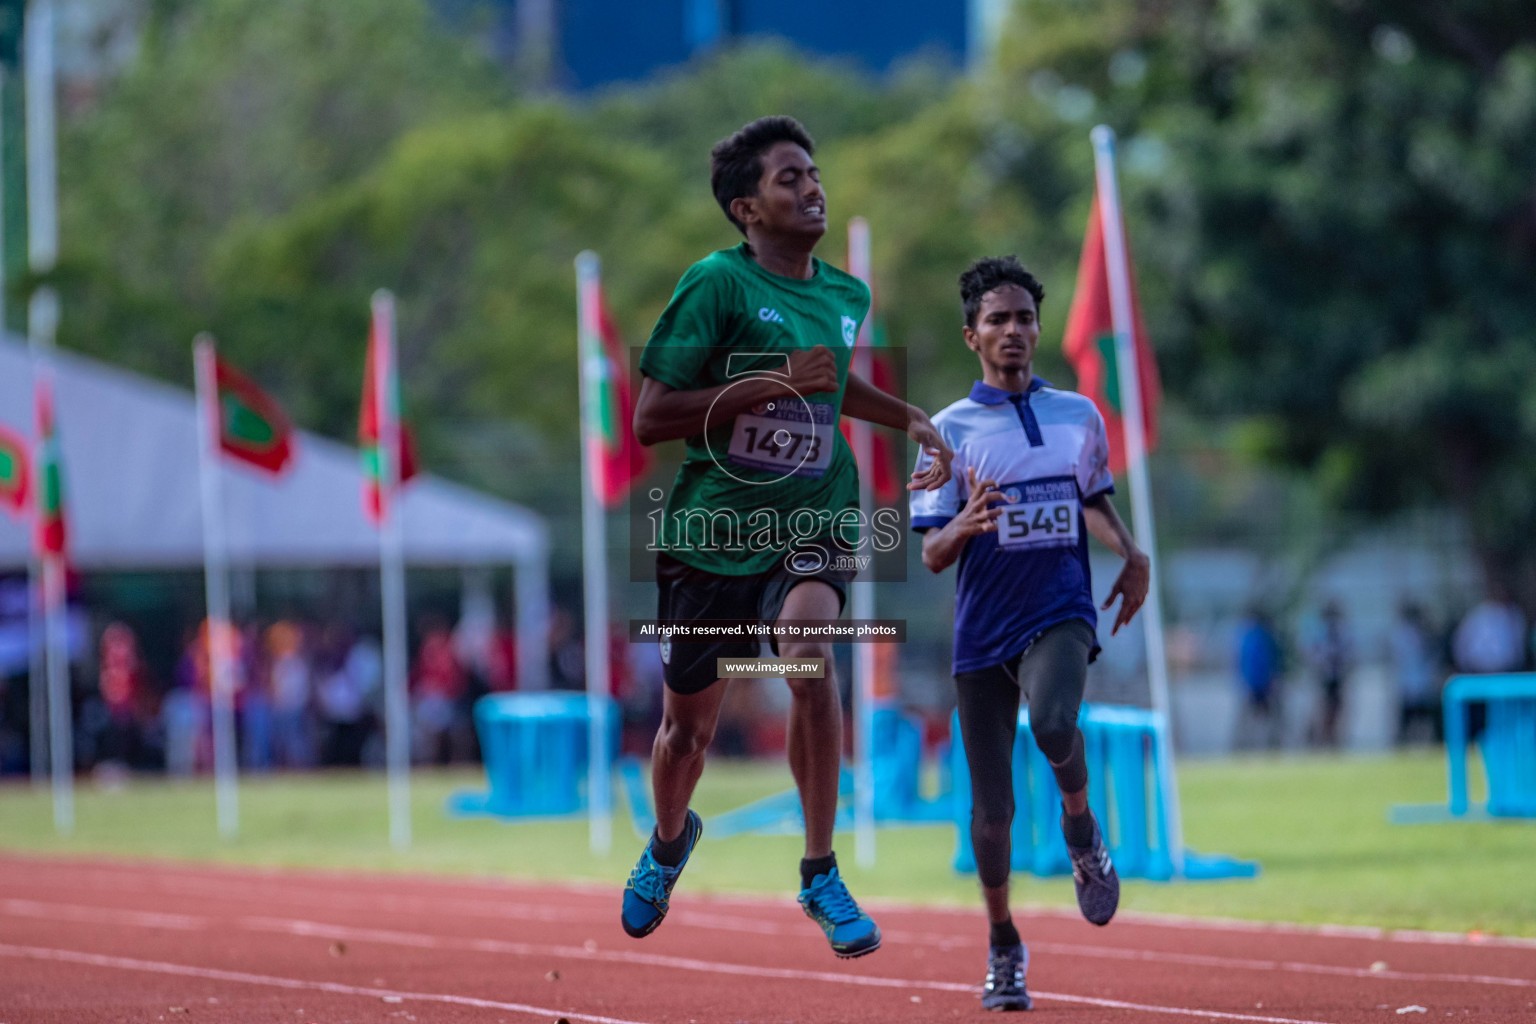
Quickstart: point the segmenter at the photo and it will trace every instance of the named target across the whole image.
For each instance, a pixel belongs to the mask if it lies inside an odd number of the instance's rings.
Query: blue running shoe
[[[992,1011],[1026,1011],[1032,1009],[1032,1001],[1027,992],[1025,981],[1028,962],[1028,949],[1022,944],[1008,946],[993,946],[989,948],[988,970],[981,998],[983,1008]]]
[[[810,886],[799,893],[798,901],[807,915],[819,925],[827,936],[833,952],[840,958],[854,958],[876,951],[881,943],[881,933],[875,922],[860,909],[841,879],[835,866],[826,874],[815,876]]]
[[[687,827],[690,836],[687,849],[681,861],[674,868],[658,864],[652,856],[651,845],[655,839],[654,834],[631,874],[624,892],[621,917],[622,925],[626,933],[635,938],[646,937],[658,927],[668,912],[670,895],[693,849],[702,835],[702,820],[691,808],[687,813]]]
[[[1068,846],[1078,904],[1083,915],[1089,922],[1100,926],[1108,924],[1117,910],[1120,893],[1120,881],[1104,843],[1098,822],[1094,817],[1092,843],[1085,847]]]

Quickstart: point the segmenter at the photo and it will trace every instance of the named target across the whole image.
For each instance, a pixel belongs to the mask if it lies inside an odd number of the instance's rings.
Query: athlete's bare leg
[[[788,732],[788,757],[800,796],[806,824],[805,857],[813,860],[831,855],[836,811],[842,741],[842,715],[830,643],[823,641],[779,642],[780,656],[787,659],[822,658],[826,667],[824,678],[788,678],[792,699]],[[780,620],[835,620],[839,615],[839,595],[829,584],[809,579],[789,591],[780,614]]]
[[[663,719],[653,745],[652,785],[659,838],[664,841],[676,839],[684,831],[689,801],[704,767],[706,750],[713,737],[726,690],[725,680],[717,681],[697,694],[683,695],[664,689]]]

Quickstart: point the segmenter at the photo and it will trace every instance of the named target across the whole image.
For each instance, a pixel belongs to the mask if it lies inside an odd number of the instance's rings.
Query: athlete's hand
[[[1122,625],[1128,624],[1145,601],[1149,589],[1150,577],[1150,561],[1147,555],[1139,550],[1134,550],[1127,559],[1108,596],[1102,607],[1107,610],[1112,606],[1117,596],[1123,599],[1112,630],[1113,636]]]
[[[970,496],[964,508],[951,524],[960,536],[968,536],[997,530],[997,520],[1002,513],[1001,503],[1006,502],[1006,496],[996,489],[996,482],[990,479],[978,481],[974,467],[967,466],[967,473]],[[993,502],[1000,503],[991,507]]]
[[[923,471],[913,471],[907,489],[911,491],[936,489],[948,482],[952,474],[950,465],[954,454],[925,414],[914,408],[909,417],[908,435],[912,440],[922,446],[922,450],[931,457],[932,461]]]
[[[800,350],[790,354],[788,361],[789,379],[786,383],[799,397],[819,393],[836,393],[840,386],[836,360],[831,351],[823,344],[807,350]]]

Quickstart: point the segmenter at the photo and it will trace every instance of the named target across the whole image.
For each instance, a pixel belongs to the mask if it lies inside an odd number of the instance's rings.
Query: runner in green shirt
[[[925,413],[850,373],[851,352],[870,300],[864,284],[811,255],[826,230],[826,202],[809,135],[792,117],[768,117],[752,122],[712,149],[712,185],[717,201],[747,241],[711,255],[687,270],[646,346],[633,424],[642,444],[687,438],[686,451],[658,537],[659,618],[667,620],[836,620],[853,572],[843,558],[858,540],[857,466],[836,425],[841,414],[902,430],[934,458],[907,486],[930,490],[947,482],[951,453]],[[716,673],[717,658],[751,658],[759,654],[756,640],[692,641],[662,640],[665,686],[663,720],[653,748],[652,783],[658,824],[625,889],[621,922],[630,935],[641,938],[660,926],[671,892],[702,830],[701,818],[688,808],[726,692]],[[842,741],[841,712],[830,641],[785,642],[774,649],[786,659],[821,659],[824,676],[790,679],[789,757],[807,824],[799,901],[840,957],[858,957],[879,948],[880,930],[859,908],[840,878],[832,848]]]

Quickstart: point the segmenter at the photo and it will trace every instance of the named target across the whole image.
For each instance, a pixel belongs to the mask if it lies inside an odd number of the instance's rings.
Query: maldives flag
[[[37,497],[36,543],[39,553],[46,557],[62,558],[66,552],[67,536],[62,470],[62,454],[55,419],[51,377],[44,372],[34,376],[34,393],[36,409],[38,442],[36,460],[38,476]]]
[[[0,506],[16,517],[21,518],[27,515],[30,498],[30,460],[28,452],[29,444],[28,440],[0,425]]]
[[[1098,198],[1096,194],[1090,211],[1073,300],[1069,311],[1063,341],[1064,353],[1076,372],[1079,392],[1092,399],[1104,419],[1108,435],[1110,471],[1119,475],[1127,465],[1121,406],[1120,377],[1118,373],[1106,253]],[[1148,453],[1155,448],[1157,437],[1157,412],[1161,397],[1160,381],[1137,299],[1134,273],[1127,240],[1125,248],[1134,324],[1133,339],[1141,388],[1144,433]]]
[[[294,447],[292,425],[281,406],[245,375],[215,355],[215,378],[218,408],[219,442],[222,451],[232,457],[273,474],[283,474],[292,459]]]
[[[588,389],[587,398],[588,421],[584,428],[594,492],[606,508],[615,508],[649,468],[649,454],[636,438],[632,430],[633,402],[631,382],[623,345],[604,301],[600,281],[595,275],[590,282],[583,282],[584,325],[597,325],[597,337],[590,337],[590,326],[583,331],[582,348],[584,386]]]
[[[403,422],[401,392],[395,356],[392,298],[385,296],[374,300],[366,358],[358,433],[363,467],[363,501],[365,513],[375,525],[383,520],[383,447],[379,398],[381,390],[390,397],[389,419],[397,425],[400,445],[398,483],[402,485],[418,474],[414,441],[408,425]],[[380,382],[378,375],[386,374],[386,380]]]

